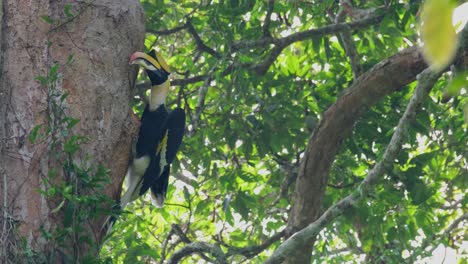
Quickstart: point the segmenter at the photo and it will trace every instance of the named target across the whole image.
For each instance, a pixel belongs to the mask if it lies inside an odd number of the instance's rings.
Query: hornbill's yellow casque
[[[151,91],[149,102],[144,111],[141,120],[141,125],[136,146],[135,152],[127,173],[128,181],[127,190],[121,200],[121,208],[124,208],[128,203],[133,201],[150,189],[153,204],[159,207],[163,206],[168,185],[170,166],[182,141],[185,123],[185,113],[179,107],[168,113],[165,106],[165,101],[170,85],[168,78],[170,71],[168,66],[160,54],[153,50],[147,54],[140,52],[136,52],[131,55],[130,64],[136,64],[142,66],[145,70],[151,82]]]

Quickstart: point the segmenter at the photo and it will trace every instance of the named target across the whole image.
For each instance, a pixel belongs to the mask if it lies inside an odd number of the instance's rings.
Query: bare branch
[[[208,253],[212,254],[215,258],[217,263],[222,264],[228,264],[226,257],[224,253],[219,246],[215,245],[205,242],[193,242],[174,252],[170,259],[168,260],[168,264],[173,264],[178,263],[184,258],[192,254],[197,253]]]
[[[189,244],[193,242],[191,241],[180,227],[180,226],[176,224],[172,224],[171,229],[172,232],[173,230],[175,234],[179,237],[181,241],[187,244]],[[208,262],[212,262],[211,259],[201,252],[199,252],[199,254],[202,258]]]
[[[263,243],[262,244],[248,247],[243,247],[243,248],[228,246],[228,251],[226,254],[227,257],[234,255],[242,255],[248,258],[254,257],[255,256],[263,251],[270,246],[275,242],[279,240],[283,237],[285,236],[285,230],[282,230],[282,231],[274,235],[268,239]]]
[[[351,31],[348,26],[348,28],[339,33],[338,36],[345,51],[345,52],[349,58],[351,67],[353,72],[353,78],[356,79],[361,75],[363,70],[359,58],[356,47],[352,38]],[[335,24],[341,23],[345,20],[347,12],[345,12],[346,8],[346,4],[352,4],[347,0],[341,0],[339,5],[342,5],[341,9],[335,18]]]
[[[349,195],[328,209],[315,221],[293,235],[281,245],[265,263],[281,263],[288,255],[292,254],[300,248],[306,243],[313,240],[318,233],[339,216],[352,207],[359,201],[368,195],[374,186],[384,173],[386,168],[391,165],[400,150],[411,120],[413,120],[416,112],[427,97],[434,84],[442,73],[434,73],[428,68],[420,74],[419,82],[402,118],[401,118],[389,144],[386,149],[381,161],[370,171],[366,178],[359,186],[358,191]]]
[[[187,21],[185,24],[186,28],[187,26],[188,31],[192,36],[194,39],[197,46],[199,50],[206,52],[215,57],[219,59],[221,58],[221,55],[217,52],[211,48],[206,45],[201,39],[199,35],[196,31],[191,22],[190,19],[187,19]]]
[[[171,85],[174,86],[181,86],[193,83],[204,81],[207,77],[206,75],[197,75],[199,76],[195,76],[184,79],[176,79],[171,81]]]
[[[185,85],[199,82],[204,81],[207,76],[205,75],[199,75],[197,76],[190,77],[183,79],[175,79],[171,81],[171,85],[174,86],[183,86]],[[137,89],[149,89],[151,85],[150,81],[148,80],[144,81],[142,81],[137,83],[136,86]]]
[[[206,79],[204,83],[199,89],[197,98],[198,98],[197,104],[195,108],[195,112],[192,117],[192,133],[195,133],[198,128],[198,126],[200,119],[201,114],[205,104],[205,100],[211,80],[211,75],[210,73],[210,77]]]
[[[172,224],[172,230],[174,230],[175,234],[177,234],[183,242],[188,244],[192,242],[186,235],[180,227],[180,226],[176,224]]]
[[[161,255],[161,260],[160,258],[159,263],[163,263],[164,259],[165,261],[167,250],[168,244],[172,237],[174,233],[175,233],[173,228],[171,228],[171,229],[164,240],[162,244]]]
[[[268,70],[272,63],[273,64],[276,60],[279,55],[280,55],[282,51],[286,46],[280,45],[274,47],[267,58],[262,62],[258,64],[252,66],[252,67],[258,75],[264,75]]]
[[[162,36],[169,35],[182,31],[182,30],[187,28],[189,26],[186,24],[170,29],[161,30],[157,30],[147,29],[146,32],[149,33],[156,35]]]
[[[264,36],[269,37],[271,37],[271,32],[270,34],[269,28],[271,20],[271,16],[273,12],[274,6],[274,4],[275,0],[269,0],[268,5],[267,13],[265,19],[263,26],[263,32]]]
[[[466,213],[454,220],[443,232],[439,234],[435,234],[432,236],[424,239],[420,247],[420,248],[424,250],[433,242],[441,238],[449,236],[451,232],[461,224],[459,223],[465,222],[463,221],[468,221],[468,213]],[[412,251],[414,252],[410,259],[416,259],[416,257],[417,251]],[[433,252],[436,248],[437,247],[433,246],[428,250],[426,251],[430,252]]]

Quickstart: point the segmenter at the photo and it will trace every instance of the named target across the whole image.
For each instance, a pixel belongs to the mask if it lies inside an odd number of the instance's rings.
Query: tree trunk
[[[35,127],[42,124],[41,132],[51,127],[58,115],[51,110],[52,97],[48,86],[34,79],[39,76],[48,76],[56,62],[59,66],[58,70],[61,74],[53,84],[57,92],[69,94],[64,101],[63,108],[65,115],[81,120],[71,131],[89,138],[72,159],[78,164],[88,164],[96,169],[99,163],[109,169],[112,182],[105,189],[105,194],[115,198],[120,194],[120,187],[126,171],[132,139],[137,128],[131,121],[131,88],[136,72],[128,64],[129,57],[133,51],[141,49],[144,38],[144,15],[138,0],[55,1],[37,0],[33,1],[15,0],[4,0],[1,20],[0,103],[0,192],[2,212],[0,223],[1,232],[0,253],[2,263],[27,262],[21,255],[27,247],[31,249],[49,262],[53,262],[65,252],[55,252],[54,246],[45,235],[63,227],[65,214],[61,212],[60,200],[48,199],[38,191],[47,191],[51,184],[45,180],[57,170],[58,162],[68,155],[54,152],[49,138],[34,144],[27,139]],[[84,231],[96,247],[69,245],[74,247],[76,260],[87,254],[97,255],[102,238],[101,226],[103,217],[99,221],[89,220]],[[66,180],[62,172],[52,182],[59,184]],[[71,63],[66,62],[73,56]]]

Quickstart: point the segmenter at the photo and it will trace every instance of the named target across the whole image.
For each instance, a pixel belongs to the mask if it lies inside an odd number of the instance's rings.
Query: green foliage
[[[186,136],[173,168],[165,208],[152,207],[147,197],[131,204],[117,222],[101,254],[117,263],[157,261],[166,260],[175,252],[190,242],[204,241],[219,245],[224,252],[234,252],[235,248],[251,249],[285,228],[293,200],[294,180],[309,137],[320,121],[323,112],[340,97],[343,92],[353,81],[353,72],[341,40],[335,35],[327,34],[292,43],[280,52],[264,75],[257,74],[255,66],[265,63],[274,49],[272,45],[241,47],[262,38],[269,1],[212,1],[195,3],[191,1],[150,1],[142,0],[147,17],[146,49],[157,47],[173,70],[172,79],[185,80],[204,75],[200,82],[190,82],[173,87],[168,99],[169,108],[177,105],[185,108],[188,115]],[[355,209],[324,229],[320,234],[314,248],[313,260],[318,263],[358,263],[365,259],[369,262],[386,263],[410,262],[431,255],[431,247],[441,244],[458,250],[463,238],[455,234],[441,235],[454,220],[466,212],[468,173],[466,169],[466,125],[463,119],[463,105],[457,95],[447,105],[440,102],[450,78],[443,76],[411,126],[402,151],[372,195],[357,205]],[[415,87],[415,82],[385,98],[363,116],[344,143],[331,169],[327,192],[323,200],[323,208],[327,208],[355,190],[373,166],[379,162]],[[423,1],[393,1],[351,1],[360,9],[377,8],[376,14],[385,14],[380,22],[352,31],[355,47],[365,71],[384,59],[393,55],[403,48],[418,44],[417,17]],[[334,24],[333,16],[339,11],[338,1],[275,1],[268,30],[270,35],[279,38],[299,32]],[[262,263],[282,241],[277,239],[269,247],[254,254],[229,253],[229,263]],[[188,20],[204,44],[214,51],[214,55],[202,48],[185,26]],[[211,255],[191,255],[184,263],[204,262]],[[139,100],[134,109],[140,112],[143,106]],[[166,31],[183,27],[175,32]]]

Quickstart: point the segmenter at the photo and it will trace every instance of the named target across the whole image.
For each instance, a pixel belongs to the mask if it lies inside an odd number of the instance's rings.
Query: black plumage
[[[128,189],[121,201],[122,207],[146,193],[151,188],[153,203],[158,206],[162,206],[166,197],[171,163],[172,163],[181,144],[185,128],[185,114],[184,110],[177,108],[170,112],[168,112],[165,106],[165,99],[169,85],[168,77],[169,71],[167,64],[163,61],[162,57],[153,51],[148,54],[137,52],[132,55],[130,62],[132,64],[138,64],[144,67],[152,83],[150,102],[146,107],[141,118],[141,124],[133,159],[131,163],[127,177],[129,178]]]

